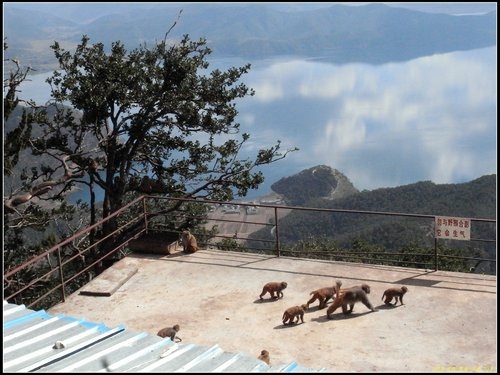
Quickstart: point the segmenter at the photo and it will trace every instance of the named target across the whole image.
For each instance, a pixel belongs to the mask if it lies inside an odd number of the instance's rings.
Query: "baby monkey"
[[[303,304],[299,306],[294,306],[287,309],[285,311],[282,317],[283,325],[298,323],[300,318],[302,323],[304,323],[304,319],[303,319],[305,311],[308,309],[307,304]],[[294,322],[294,319],[296,319],[296,322]]]
[[[408,292],[408,288],[405,286],[403,286],[399,288],[390,288],[384,291],[382,298],[383,300],[385,296],[385,301],[383,302],[387,305],[397,305],[398,299],[399,299],[400,304],[403,305],[403,298],[404,294]],[[391,302],[394,297],[396,303],[392,304],[391,303]]]
[[[269,352],[266,350],[262,350],[260,355],[259,355],[258,359],[263,361],[268,365],[270,365],[270,359]]]
[[[173,343],[176,337],[177,338],[177,342],[183,341],[182,340],[177,334],[180,329],[180,325],[176,324],[172,327],[167,327],[162,329],[158,331],[157,335],[163,338],[168,337],[170,338]]]

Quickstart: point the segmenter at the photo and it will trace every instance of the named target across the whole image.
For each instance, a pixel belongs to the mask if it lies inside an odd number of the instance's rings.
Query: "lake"
[[[252,199],[270,192],[270,186],[279,179],[320,164],[328,165],[346,175],[358,190],[371,190],[384,187],[394,187],[429,180],[438,184],[466,182],[487,174],[496,174],[497,84],[497,68],[496,47],[433,55],[408,61],[374,65],[357,63],[339,65],[328,63],[324,57],[306,59],[283,55],[272,59],[252,61],[235,58],[211,59],[210,69],[253,64],[250,72],[241,80],[256,91],[255,96],[242,99],[236,103],[239,114],[237,120],[241,125],[241,131],[252,135],[241,155],[255,155],[259,148],[272,146],[280,139],[283,149],[298,147],[300,151],[292,153],[283,160],[261,168],[267,179],[258,191],[252,191],[246,199]],[[31,81],[23,83],[21,96],[42,103],[49,99],[49,86],[44,82],[49,73],[30,76]]]

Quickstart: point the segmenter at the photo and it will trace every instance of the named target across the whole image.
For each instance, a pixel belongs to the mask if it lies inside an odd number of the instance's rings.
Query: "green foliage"
[[[254,169],[284,158],[291,149],[281,153],[279,140],[274,146],[258,151],[254,159],[238,159],[238,154],[251,135],[244,133],[237,139],[240,125],[234,121],[238,113],[234,101],[254,93],[238,80],[249,71],[250,65],[221,71],[217,69],[206,73],[209,65],[206,59],[211,52],[204,39],[192,42],[186,34],[179,43],[172,44],[162,41],[149,48],[144,45],[128,52],[120,41],[112,43],[109,54],[102,43],[90,44],[88,36],[84,36],[74,52],[67,51],[56,41],[51,47],[60,67],[47,81],[50,85],[52,100],[56,110],[52,118],[37,123],[37,129],[29,128],[31,122],[24,118],[20,125],[7,134],[8,139],[19,139],[15,149],[9,152],[13,165],[21,149],[29,149],[33,155],[45,156],[50,155],[63,163],[67,159],[64,171],[65,180],[54,180],[61,189],[60,194],[79,184],[87,185],[91,196],[98,190],[103,191],[102,217],[107,216],[141,193],[153,193],[175,197],[209,198],[219,200],[231,200],[235,196],[245,196],[249,189],[256,189],[263,181],[263,173]],[[39,179],[49,180],[58,173],[52,164],[32,165],[31,177],[26,174],[25,191]],[[68,103],[81,114],[62,106]],[[91,202],[91,212],[96,213],[95,202]]]
[[[68,101],[83,114],[81,122],[77,124],[72,121],[60,124],[56,130],[64,127],[74,140],[91,137],[99,141],[99,152],[85,151],[83,142],[76,142],[80,148],[73,150],[73,159],[82,170],[92,173],[95,182],[104,192],[104,216],[121,207],[128,192],[153,192],[178,197],[192,197],[231,200],[234,195],[245,196],[249,190],[258,187],[263,181],[262,173],[252,171],[255,167],[271,163],[284,157],[280,152],[279,141],[275,146],[259,151],[255,159],[238,160],[237,155],[250,136],[244,133],[239,141],[235,136],[239,131],[239,124],[234,121],[238,113],[233,102],[237,99],[254,94],[252,90],[237,81],[251,68],[248,64],[239,68],[231,68],[224,72],[217,69],[209,73],[202,72],[210,66],[206,59],[211,52],[203,39],[192,42],[186,34],[178,44],[168,45],[164,40],[150,48],[143,46],[128,52],[120,42],[114,42],[108,55],[101,43],[91,45],[85,35],[73,54],[65,50],[56,42],[52,47],[61,67],[48,81],[51,85],[53,98],[58,102]],[[97,154],[101,174],[87,168]],[[137,183],[148,177],[155,185],[147,187]],[[53,138],[59,136],[59,132],[52,132]]]
[[[488,175],[466,183],[437,185],[428,181],[392,188],[379,189],[372,191],[365,191],[334,200],[318,198],[317,190],[312,190],[311,199],[306,201],[305,206],[319,208],[379,212],[483,218],[496,218],[496,175]],[[329,238],[343,248],[350,247],[353,241],[361,240],[392,252],[400,252],[412,243],[419,248],[432,248],[434,244],[433,218],[425,218],[399,217],[357,213],[335,212],[316,212],[295,210],[279,221],[280,241],[285,246],[294,244],[309,238]],[[310,187],[310,175],[298,174],[295,179],[288,182],[286,201],[301,201]],[[491,240],[496,238],[496,227],[494,223],[472,222],[472,237],[476,239],[487,239]],[[469,257],[473,253],[479,252],[483,257],[496,259],[496,243],[475,242],[475,248],[468,251]],[[469,241],[440,241],[444,245],[458,251],[467,250],[470,245]],[[251,235],[250,238],[271,239],[271,235],[264,229]],[[418,265],[417,259],[411,261]],[[488,272],[495,271],[491,267]]]
[[[237,241],[231,238],[225,238],[220,241],[216,243],[216,245],[219,250],[234,251],[238,251],[242,249],[240,244],[239,246]]]
[[[21,62],[14,60],[10,60],[12,68],[7,79],[4,79],[4,90],[8,91],[4,98],[4,189],[6,197],[4,201],[4,268],[10,269],[41,253],[48,248],[54,245],[71,231],[70,226],[76,222],[66,216],[74,210],[72,206],[61,202],[61,196],[52,190],[50,194],[45,194],[45,200],[53,200],[54,204],[46,204],[41,196],[53,188],[49,175],[56,171],[46,163],[48,159],[39,157],[27,158],[27,149],[31,148],[34,155],[38,155],[38,149],[32,148],[35,142],[42,134],[40,124],[48,125],[46,108],[36,107],[31,100],[17,97],[19,85],[26,80],[31,69],[22,67]],[[25,281],[23,276],[18,278],[17,283],[21,284]],[[25,277],[31,277],[32,270],[25,272]],[[34,285],[29,291],[37,290],[38,285]],[[8,46],[4,39],[4,52]],[[35,160],[39,163],[38,167],[34,164]],[[82,209],[79,214],[85,214]],[[48,158],[53,158],[52,153]]]
[[[313,198],[328,196],[337,186],[337,181],[331,173],[329,169],[319,168],[314,168],[314,171],[309,170],[303,171],[298,175],[282,178],[271,186],[272,190],[277,193],[286,196],[290,204],[301,206]]]
[[[461,272],[467,272],[476,271],[470,266],[478,262],[471,261],[472,254],[468,251],[439,245],[436,250],[432,247],[423,247],[413,243],[409,243],[402,247],[398,253],[370,243],[361,239],[355,239],[352,243],[345,247],[338,246],[332,239],[326,237],[316,238],[310,238],[306,240],[301,240],[295,243],[283,246],[281,254],[284,255],[304,258],[330,260],[356,263],[385,265],[406,267],[424,269],[433,269],[435,265],[435,254],[437,250],[438,257],[438,270]]]
[[[297,174],[289,177],[282,178],[271,185],[271,189],[275,192],[285,197],[288,204],[294,206],[311,206],[311,202],[320,199],[340,199],[355,194],[360,193],[352,184],[347,177],[340,172],[328,166],[322,165],[317,166],[304,170]]]

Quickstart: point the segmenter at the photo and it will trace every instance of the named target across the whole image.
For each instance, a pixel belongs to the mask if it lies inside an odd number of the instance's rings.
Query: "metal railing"
[[[98,270],[103,267],[102,263],[127,245],[129,241],[147,231],[147,213],[145,209],[145,197],[141,196],[99,222],[84,229],[24,263],[4,271],[4,300],[20,304],[25,302],[21,297],[23,292],[40,286],[50,284],[44,291],[42,295],[27,304],[30,308],[59,290],[61,299],[51,298],[55,301],[66,301],[66,295],[74,291],[71,287],[73,281],[78,281],[75,289],[82,284],[81,277],[91,270]],[[80,249],[75,249],[74,242],[81,242],[93,232],[98,231],[102,228],[103,224],[138,206],[142,210],[142,214],[125,223],[112,232]],[[136,229],[129,232],[122,242],[110,249],[104,254],[92,256],[91,252],[96,252],[97,247],[105,241],[111,239],[121,232],[125,232],[130,228]],[[21,284],[17,275],[31,273],[35,275],[28,283]],[[59,280],[54,283],[54,275],[57,271]],[[54,258],[58,264],[53,267]],[[71,271],[65,272],[71,265]]]
[[[65,301],[67,296],[83,285],[106,268],[106,260],[111,261],[117,255],[126,256],[125,250],[131,240],[153,233],[170,231],[174,238],[179,235],[180,230],[172,232],[170,223],[192,221],[197,222],[199,241],[205,248],[226,249],[238,251],[252,251],[278,256],[318,257],[322,259],[339,260],[379,264],[398,264],[398,258],[409,253],[372,251],[368,254],[356,250],[336,252],[329,248],[311,253],[307,249],[283,243],[284,234],[280,233],[280,220],[293,211],[328,214],[373,215],[380,217],[414,218],[428,222],[434,221],[436,216],[432,215],[356,210],[313,208],[249,202],[226,202],[180,198],[168,198],[153,196],[141,196],[94,225],[88,227],[22,264],[4,271],[4,299],[17,304],[25,303],[30,307],[39,304],[45,308],[61,301]],[[466,261],[489,262],[496,263],[496,259],[476,257],[461,257],[439,254],[438,239],[434,238],[433,262],[429,263],[405,261],[405,265],[417,267],[423,264],[438,271],[440,258],[459,258]],[[114,230],[104,235],[97,236],[98,240],[93,241],[91,234],[101,233],[104,223],[114,219],[118,224]],[[205,207],[199,215],[194,215],[183,206],[190,204],[200,205]],[[36,299],[27,299],[22,295],[37,288],[41,289]],[[487,223],[496,226],[496,220],[489,219],[471,218],[471,222]],[[256,238],[254,234],[261,228],[270,228],[262,238]],[[471,241],[496,243],[496,239],[471,239]],[[422,257],[429,258],[430,254],[412,254],[412,257]],[[105,254],[99,247],[105,243]],[[243,226],[248,229],[238,232]],[[20,281],[28,278],[30,282]]]

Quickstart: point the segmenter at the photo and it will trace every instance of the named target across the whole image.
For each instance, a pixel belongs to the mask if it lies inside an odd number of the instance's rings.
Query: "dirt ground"
[[[154,334],[161,328],[179,323],[182,342],[209,346],[217,344],[227,352],[242,352],[257,356],[262,349],[268,349],[273,364],[296,362],[302,366],[326,369],[331,372],[419,372],[468,371],[497,372],[496,277],[481,275],[303,259],[210,250],[201,250],[194,254],[186,255],[179,253],[168,255],[133,254],[116,263],[110,270],[111,274],[133,266],[138,270],[108,297],[98,297],[74,293],[65,302],[50,309],[48,313],[70,315],[114,327],[123,323],[127,329]],[[357,304],[349,317],[335,311],[333,319],[327,319],[325,309],[319,310],[316,301],[305,315],[305,323],[284,327],[281,320],[285,308],[307,302],[311,291],[320,287],[333,285],[335,279],[340,279],[345,287],[367,282],[371,287],[370,301],[379,311],[371,313],[363,304]],[[380,299],[386,287],[405,285],[409,288],[402,305],[387,308]],[[270,281],[287,281],[283,299],[260,301],[259,296],[263,285]]]

